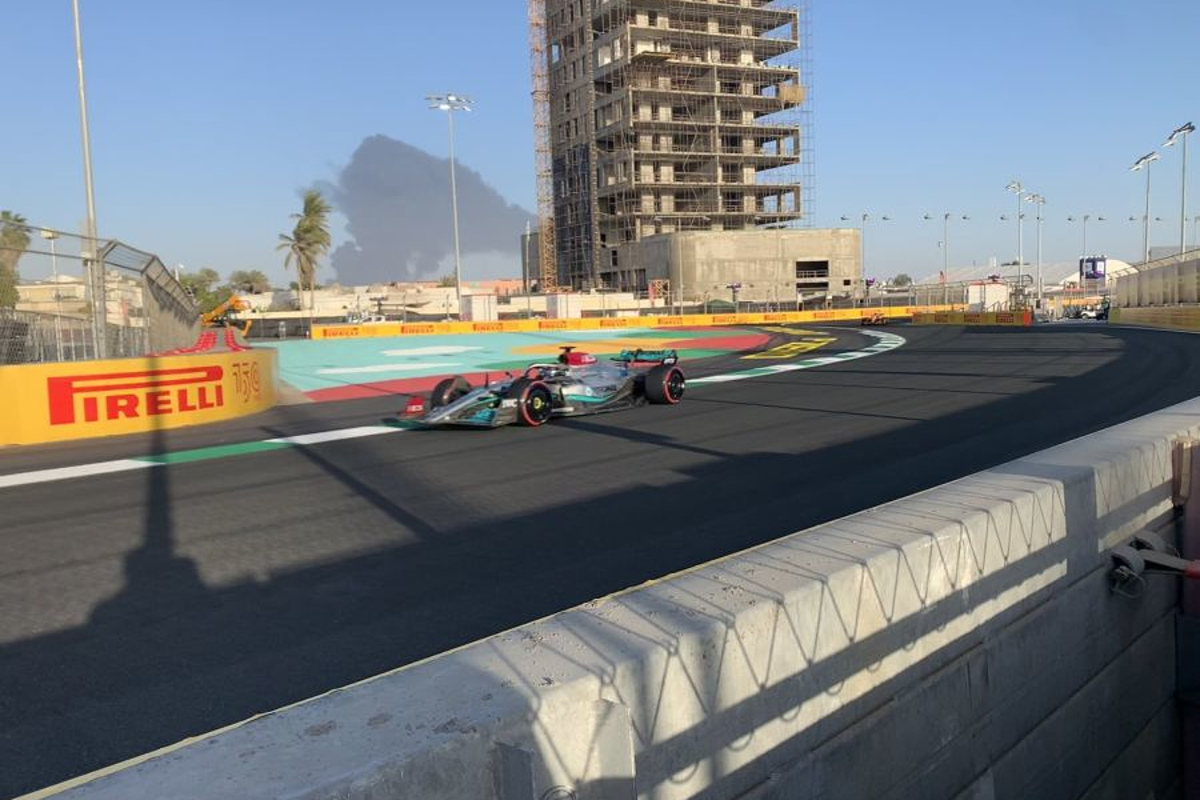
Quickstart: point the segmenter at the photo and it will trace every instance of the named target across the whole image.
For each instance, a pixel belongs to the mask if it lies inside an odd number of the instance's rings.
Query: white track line
[[[266,442],[289,444],[300,446],[305,446],[341,440],[361,438],[371,436],[402,432],[404,428],[381,426],[366,426],[270,439]]]
[[[775,374],[814,368],[870,356],[902,346],[907,341],[898,335],[873,331],[861,331],[866,335],[879,339],[879,343],[862,349],[825,357],[810,358],[797,363],[757,367],[738,372],[707,376],[688,380],[688,384],[713,384],[743,380]],[[5,475],[0,475],[0,489],[136,470],[170,465],[166,462],[154,460],[149,456],[144,459],[124,459]],[[266,443],[291,445],[301,447],[386,434],[403,432],[407,428],[379,425],[372,425],[261,440]],[[246,442],[246,446],[251,449],[257,442]],[[206,450],[211,448],[195,448],[195,450]]]
[[[763,377],[767,375],[810,369],[867,357],[895,349],[905,344],[907,340],[895,334],[872,331],[862,331],[864,335],[871,336],[880,339],[879,343],[865,348],[835,355],[804,359],[795,363],[757,367],[738,372],[688,379],[687,385],[724,383]]]
[[[41,483],[59,481],[75,478],[143,469],[161,465],[152,462],[129,459],[118,460],[26,472],[0,476],[0,488],[6,488]]]

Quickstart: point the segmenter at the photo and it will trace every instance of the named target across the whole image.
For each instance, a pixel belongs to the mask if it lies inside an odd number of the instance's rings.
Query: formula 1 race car
[[[879,326],[888,324],[888,319],[881,311],[876,311],[867,316],[862,316],[860,323],[863,326]]]
[[[512,424],[537,428],[556,416],[578,416],[624,409],[646,404],[676,404],[681,401],[685,388],[685,379],[674,350],[647,351],[643,350],[625,351],[603,363],[592,355],[575,351],[573,346],[563,346],[556,363],[533,363],[518,377],[508,374],[501,380],[473,388],[463,376],[449,377],[435,385],[427,404],[419,397],[410,398],[404,412],[404,417],[424,426],[454,425],[492,428]]]

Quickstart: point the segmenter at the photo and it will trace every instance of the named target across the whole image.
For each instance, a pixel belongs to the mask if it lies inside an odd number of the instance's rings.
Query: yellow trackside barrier
[[[913,315],[913,324],[919,325],[993,326],[1032,326],[1032,311],[1017,311],[1015,312],[947,312],[919,313]]]
[[[43,364],[0,366],[0,445],[30,444],[144,432],[233,419],[273,407],[277,400],[277,353],[271,348],[232,352]]]
[[[754,313],[700,314],[597,318],[521,320],[486,322],[381,323],[334,325],[312,325],[312,339],[335,339],[416,335],[428,335],[622,329],[627,328],[665,328],[691,326],[751,325],[778,323],[803,323],[858,320],[882,312],[885,317],[896,319],[909,318],[919,313],[952,311],[961,307],[948,305],[940,306],[866,308]]]
[[[1183,305],[1179,306],[1130,308],[1110,308],[1109,318],[1111,323],[1164,328],[1177,330],[1200,331],[1200,305]]]

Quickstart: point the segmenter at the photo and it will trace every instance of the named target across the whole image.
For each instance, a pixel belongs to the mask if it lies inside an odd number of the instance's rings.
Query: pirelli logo
[[[223,368],[217,365],[195,367],[47,378],[50,425],[66,425],[152,416],[186,414],[224,406]]]
[[[328,327],[323,330],[323,338],[355,338],[360,337],[364,334],[358,326],[352,327]]]

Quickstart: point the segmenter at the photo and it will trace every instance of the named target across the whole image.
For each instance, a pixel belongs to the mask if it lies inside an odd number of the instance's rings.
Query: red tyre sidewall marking
[[[530,383],[525,389],[520,400],[520,412],[527,425],[531,427],[536,427],[544,424],[545,420],[540,422],[533,419],[529,416],[527,408],[527,399],[535,387],[543,387],[548,389],[545,384],[539,381],[535,381]]]
[[[663,392],[668,404],[678,404],[682,398],[673,397],[670,390],[670,381],[672,376],[681,371],[676,367],[672,367],[665,375],[663,381]]]

